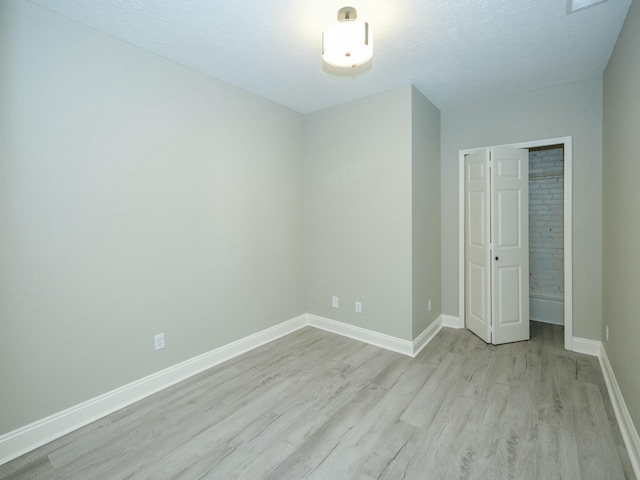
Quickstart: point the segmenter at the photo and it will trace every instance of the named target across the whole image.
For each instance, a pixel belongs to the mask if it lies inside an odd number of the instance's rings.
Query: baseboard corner
[[[573,347],[572,349],[575,353],[579,353],[597,357],[600,355],[601,343],[602,342],[578,337],[577,337],[573,337]]]
[[[441,315],[443,327],[460,329],[464,328],[464,323],[459,316],[447,315],[446,313]]]
[[[430,343],[437,334],[443,327],[443,319],[441,314],[413,341],[413,349],[412,356],[414,357],[418,355],[422,349]]]

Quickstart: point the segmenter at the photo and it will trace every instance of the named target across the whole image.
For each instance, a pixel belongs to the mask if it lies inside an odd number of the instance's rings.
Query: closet
[[[562,325],[564,321],[564,245],[566,240],[564,230],[564,143],[530,148],[494,147],[480,149],[464,154],[463,162],[464,236],[463,246],[464,260],[464,314],[465,326],[487,342],[497,344],[529,339],[529,321],[533,320]]]
[[[571,136],[491,147],[459,150],[459,326],[470,330],[487,342],[496,344],[528,339],[530,320],[564,325],[565,348],[573,351],[572,198],[572,168],[573,150]],[[505,254],[518,252],[519,262],[511,263]]]

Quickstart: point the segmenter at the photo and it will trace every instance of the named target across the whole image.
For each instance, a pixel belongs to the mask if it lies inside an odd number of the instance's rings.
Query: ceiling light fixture
[[[323,60],[330,65],[343,68],[348,67],[355,67],[364,64],[372,58],[373,53],[372,32],[367,22],[364,23],[356,21],[357,15],[356,9],[352,7],[343,7],[338,12],[337,19],[341,22],[330,27],[323,33],[322,44],[322,52]]]

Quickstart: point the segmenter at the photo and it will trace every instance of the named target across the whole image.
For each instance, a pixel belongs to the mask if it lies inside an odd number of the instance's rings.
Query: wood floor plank
[[[537,455],[535,465],[535,480],[560,480],[572,477],[572,472],[579,471],[579,461],[577,447],[577,441],[575,431],[571,430],[566,430],[557,424],[550,424],[546,422],[540,422],[538,425],[538,435],[536,441],[536,449]]]
[[[386,394],[386,390],[374,384],[370,384],[355,395],[351,395],[349,401],[340,408],[327,421],[324,425],[313,433],[265,478],[273,480],[279,480],[308,478],[327,458],[349,431],[354,428],[369,411]]]
[[[488,345],[466,330],[443,329],[415,359],[313,328],[305,328],[217,366],[42,447],[0,467],[0,480],[44,479],[243,479],[262,480],[310,479],[415,480],[428,478],[462,480],[515,478],[524,480],[561,479],[633,479],[631,464],[625,450],[597,359],[565,351],[561,327],[531,323],[531,341],[498,346]]]
[[[453,385],[457,382],[461,367],[464,361],[464,356],[451,352],[446,354],[436,370],[400,417],[400,419],[419,428],[429,426],[445,402]]]
[[[609,423],[604,407],[600,389],[596,385],[585,383],[576,386],[573,391],[574,406],[573,410],[576,433],[578,440],[577,446],[579,455],[581,478],[586,480],[608,478],[624,478],[624,472],[616,451],[612,448],[614,444],[611,429],[600,429],[602,425]]]
[[[54,470],[46,456],[38,458],[37,460],[25,464],[20,468],[14,469],[11,473],[3,474],[1,478],[4,480],[15,480],[25,478],[29,478],[34,480],[39,479],[48,479],[52,478],[54,474]]]
[[[383,398],[349,431],[331,451],[328,457],[317,467],[309,478],[350,478],[359,473],[377,477],[403,446],[413,435],[416,428],[400,420],[401,414],[413,401],[435,371],[434,367],[415,364],[414,368],[409,367]],[[351,459],[347,462],[334,459]]]

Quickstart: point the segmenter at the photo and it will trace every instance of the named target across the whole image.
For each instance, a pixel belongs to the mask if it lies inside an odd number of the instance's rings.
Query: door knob
[[[499,257],[496,256],[495,259],[497,262],[499,259]]]

